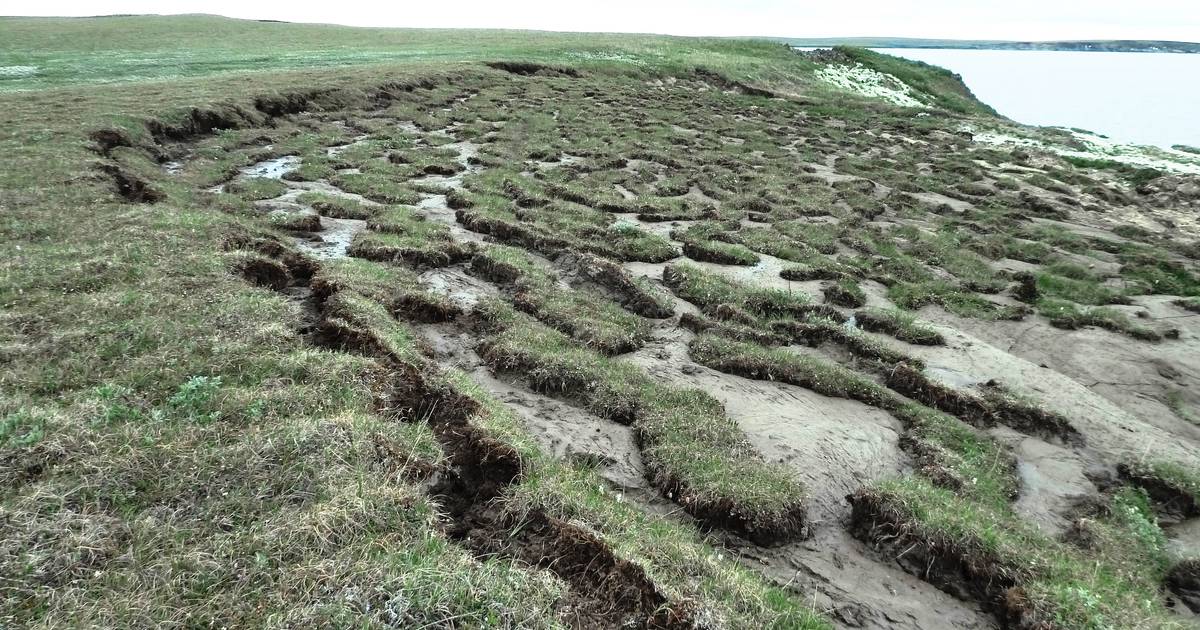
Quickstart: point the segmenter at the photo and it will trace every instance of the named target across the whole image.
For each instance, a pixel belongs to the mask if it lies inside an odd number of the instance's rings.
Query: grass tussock
[[[455,304],[443,296],[432,293],[425,288],[415,273],[405,268],[392,265],[383,265],[361,259],[347,258],[325,262],[311,280],[312,290],[319,300],[324,300],[341,291],[352,291],[380,303],[398,317],[423,322],[433,322],[446,321],[459,315],[462,311]]]
[[[1163,337],[1162,333],[1134,322],[1124,313],[1109,307],[1082,307],[1070,301],[1051,298],[1042,298],[1036,306],[1039,314],[1049,319],[1051,325],[1068,330],[1073,330],[1089,326],[1094,326],[1119,333],[1126,334],[1136,339],[1147,341],[1160,341]]]
[[[377,210],[374,206],[365,205],[347,197],[316,192],[304,192],[297,197],[296,202],[311,207],[322,216],[341,219],[347,219],[366,220],[372,218]]]
[[[699,391],[677,389],[657,383],[631,364],[609,358],[577,345],[564,335],[496,302],[485,308],[484,320],[495,332],[483,342],[482,357],[497,370],[519,374],[537,390],[574,397],[593,414],[633,425],[656,486],[700,519],[764,542],[798,537],[803,531],[802,487],[786,469],[762,462],[716,400]]]
[[[1156,511],[1164,521],[1177,521],[1200,516],[1200,470],[1174,462],[1158,460],[1125,463],[1118,466],[1118,471],[1124,479],[1146,492]]]
[[[368,230],[358,233],[347,250],[350,256],[381,262],[400,262],[417,267],[442,267],[469,259],[472,253],[471,247],[455,240],[446,225],[426,220],[407,208],[393,207],[383,209],[368,221]]]
[[[918,322],[912,314],[902,311],[891,309],[872,309],[859,310],[855,315],[857,326],[868,331],[886,334],[905,342],[917,345],[945,345],[945,338],[935,330]]]
[[[685,263],[668,265],[664,271],[664,281],[679,297],[699,306],[706,312],[715,314],[721,305],[729,305],[746,310],[758,317],[803,317],[813,312],[808,294],[768,288],[747,287],[716,274],[707,272],[697,266]]]
[[[644,319],[621,308],[612,301],[592,293],[573,289],[562,284],[554,272],[529,256],[523,249],[504,246],[491,246],[477,253],[472,260],[471,268],[487,278],[513,284],[512,302],[517,308],[590,348],[607,355],[623,354],[638,349],[649,336],[650,324]]]
[[[923,576],[941,588],[979,600],[1003,618],[1063,628],[1181,628],[1186,626],[1168,611],[1159,588],[1170,565],[1165,553],[1165,537],[1157,526],[1145,496],[1131,489],[1118,492],[1100,518],[1080,520],[1076,534],[1080,547],[1045,536],[1022,521],[1008,509],[963,499],[916,476],[857,491],[853,497],[852,529],[855,535],[882,548],[906,552],[915,571],[924,566]]]

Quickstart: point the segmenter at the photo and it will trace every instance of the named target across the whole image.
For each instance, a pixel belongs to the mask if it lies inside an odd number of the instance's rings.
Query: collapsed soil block
[[[852,535],[886,556],[891,557],[907,572],[960,599],[979,602],[984,609],[996,615],[1006,627],[1050,630],[1058,627],[1047,620],[1041,619],[1017,583],[1015,572],[988,550],[983,542],[969,537],[954,537],[925,529],[904,503],[885,493],[869,488],[862,488],[847,497],[852,507],[848,529]]]
[[[986,427],[1002,424],[1024,433],[1057,439],[1070,444],[1081,444],[1082,438],[1065,417],[1014,399],[998,391],[987,393],[982,397],[935,382],[913,367],[900,363],[886,374],[885,383],[890,388],[921,403],[953,415],[972,425]]]
[[[1200,613],[1200,559],[1186,559],[1173,566],[1167,575],[1166,582],[1167,587],[1194,613]]]
[[[766,346],[781,346],[792,342],[788,336],[760,330],[753,327],[725,321],[718,322],[693,313],[685,313],[680,316],[680,326],[698,334],[705,332],[741,341],[751,342]]]
[[[858,286],[851,282],[840,281],[824,287],[823,291],[826,301],[835,305],[847,308],[858,308],[866,304],[866,296]]]
[[[1153,466],[1134,463],[1122,463],[1117,466],[1118,473],[1123,480],[1145,490],[1152,502],[1160,520],[1166,522],[1179,522],[1186,519],[1200,517],[1200,499],[1196,488],[1188,487],[1183,480],[1156,472]]]
[[[945,345],[945,338],[937,331],[927,328],[903,325],[898,319],[885,316],[867,310],[854,313],[857,327],[870,332],[875,332],[889,335],[899,340],[916,345],[925,345],[930,346]]]
[[[637,283],[622,266],[610,260],[590,254],[581,254],[576,267],[583,276],[612,292],[623,307],[641,316],[653,319],[665,319],[674,315],[674,308],[667,296],[659,295],[646,286]]]

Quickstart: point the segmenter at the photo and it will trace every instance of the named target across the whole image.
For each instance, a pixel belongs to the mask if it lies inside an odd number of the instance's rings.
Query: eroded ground
[[[1200,498],[1200,282],[1195,224],[1171,219],[1183,206],[1172,178],[1165,194],[1140,191],[1123,172],[1080,168],[1046,152],[974,143],[957,114],[771,97],[701,74],[652,81],[524,66],[473,70],[349,108],[319,100],[221,121],[215,133],[160,133],[152,145],[96,136],[124,195],[135,202],[175,198],[238,218],[240,229],[226,240],[229,267],[250,282],[288,297],[299,343],[372,359],[384,370],[378,405],[399,417],[428,424],[440,453],[417,485],[447,518],[446,537],[481,558],[499,557],[550,570],[573,596],[557,612],[567,624],[733,625],[755,618],[749,607],[706,611],[703,597],[723,570],[659,562],[610,524],[535,483],[542,465],[595,472],[622,506],[703,535],[710,544],[839,626],[881,628],[1127,627],[1189,624],[1196,601],[1196,520]]]

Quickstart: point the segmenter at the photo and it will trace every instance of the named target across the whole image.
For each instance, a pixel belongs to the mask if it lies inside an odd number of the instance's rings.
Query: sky
[[[806,2],[802,0],[607,0],[603,2],[536,0],[367,1],[349,0],[315,3],[269,0],[36,0],[5,0],[0,14],[66,16],[156,13],[207,13],[242,18],[331,23],[359,26],[541,29],[563,31],[639,32],[684,35],[808,37],[888,36],[969,39],[1051,40],[1056,39],[1147,39],[1200,41],[1200,7],[1195,0],[861,0]]]

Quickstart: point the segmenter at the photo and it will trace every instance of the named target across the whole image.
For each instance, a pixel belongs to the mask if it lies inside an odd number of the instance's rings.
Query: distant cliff
[[[1098,40],[1023,42],[1019,41],[927,39],[907,38],[772,38],[797,47],[825,47],[843,45],[871,48],[939,48],[962,49],[1013,50],[1088,51],[1103,52],[1146,52],[1200,54],[1200,43],[1150,40]]]

